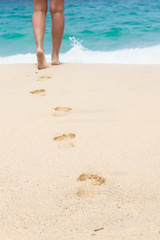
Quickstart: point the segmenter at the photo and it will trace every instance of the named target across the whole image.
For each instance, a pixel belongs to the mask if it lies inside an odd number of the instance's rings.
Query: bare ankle
[[[39,53],[44,54],[44,49],[43,49],[39,47],[39,48],[36,49],[36,53],[38,54]]]
[[[52,59],[56,59],[55,60],[59,59],[59,53],[53,53],[52,51]]]

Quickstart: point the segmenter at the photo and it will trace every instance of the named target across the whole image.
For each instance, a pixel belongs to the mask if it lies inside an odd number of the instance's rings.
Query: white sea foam
[[[60,54],[60,58],[61,62],[68,63],[99,63],[120,64],[160,64],[160,45],[158,45],[150,47],[142,48],[124,49],[113,51],[109,51],[105,52],[101,51],[92,51],[83,47],[82,43],[76,40],[75,38],[71,38],[72,46],[72,47],[68,52]],[[36,63],[36,56],[37,55],[28,53],[29,54],[20,54],[12,56],[2,57],[0,57],[0,64],[26,63]],[[48,62],[52,61],[51,60],[50,57],[52,56],[48,55],[46,57]]]

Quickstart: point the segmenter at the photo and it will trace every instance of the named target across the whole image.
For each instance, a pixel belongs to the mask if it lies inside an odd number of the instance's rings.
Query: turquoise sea
[[[65,0],[65,30],[61,50],[61,60],[65,62],[108,63],[160,63],[160,0]],[[0,63],[29,62],[35,62],[35,46],[32,27],[33,0],[0,0]],[[51,46],[51,20],[49,10],[46,20],[46,31],[44,45],[48,60],[50,60]]]

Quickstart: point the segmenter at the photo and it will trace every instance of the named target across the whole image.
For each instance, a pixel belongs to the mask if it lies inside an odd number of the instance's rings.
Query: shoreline
[[[126,48],[114,50],[98,51],[100,50],[90,50],[77,43],[77,46],[76,44],[66,52],[60,53],[60,61],[65,63],[66,64],[70,63],[71,64],[87,63],[92,64],[128,64],[126,65],[139,64],[141,65],[145,64],[149,64],[153,65],[156,64],[160,64],[160,57],[159,52],[160,45],[147,46],[143,47],[131,48]],[[35,53],[31,53],[19,54],[21,53],[13,55],[7,56],[0,56],[0,64],[14,64],[16,61],[18,65],[19,64],[21,63],[26,64],[30,63],[32,64],[36,63],[36,55]],[[51,61],[51,54],[46,54],[45,52],[45,56],[48,63],[49,62]]]
[[[35,64],[13,64],[9,65],[0,65],[1,78],[0,103],[1,114],[0,121],[0,133],[1,156],[0,167],[1,171],[0,178],[0,210],[1,214],[0,235],[3,240],[13,239],[34,240],[62,240],[69,239],[78,240],[103,239],[116,240],[122,239],[154,240],[159,238],[160,207],[159,202],[160,187],[159,183],[160,173],[159,155],[160,123],[160,100],[159,95],[160,83],[159,79],[160,71],[159,65],[143,64],[65,64],[38,71]]]

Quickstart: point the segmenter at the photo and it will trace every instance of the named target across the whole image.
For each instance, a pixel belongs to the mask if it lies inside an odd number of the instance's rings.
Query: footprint
[[[53,116],[64,116],[65,115],[72,110],[72,108],[66,107],[57,107],[53,109],[54,111]]]
[[[94,197],[99,193],[99,187],[97,187],[105,183],[106,180],[102,177],[98,176],[99,175],[88,173],[84,173],[86,174],[81,174],[78,178],[77,180],[84,183],[83,184],[83,185],[77,189],[76,195],[79,197],[89,198]],[[87,181],[88,180],[90,181]]]
[[[53,77],[49,76],[40,76],[38,80],[36,81],[44,81],[48,79],[51,79]]]
[[[90,180],[91,184],[94,185],[101,185],[105,183],[106,182],[105,178],[102,177],[95,174],[85,173],[83,174],[81,174],[77,180],[83,182],[81,181],[85,181]]]
[[[45,96],[45,94],[43,93],[47,92],[43,89],[38,89],[40,90],[36,90],[30,91],[30,93],[36,95]]]
[[[62,142],[58,144],[58,148],[62,149],[66,149],[73,148],[75,147],[74,143],[70,142]]]
[[[77,136],[75,134],[71,133],[67,134],[65,134],[58,136],[53,139],[56,141],[63,141],[71,139],[73,139]]]
[[[53,138],[54,141],[58,143],[58,147],[61,148],[73,148],[75,146],[73,142],[73,139],[77,138],[75,137],[77,136],[73,133],[69,133],[67,134],[63,134]]]
[[[91,187],[85,186],[80,187],[78,188],[76,193],[78,197],[91,198],[95,197],[97,193],[96,193],[95,189],[94,189]]]
[[[55,111],[59,111],[68,112],[72,110],[71,108],[65,107],[57,107],[56,106]]]

